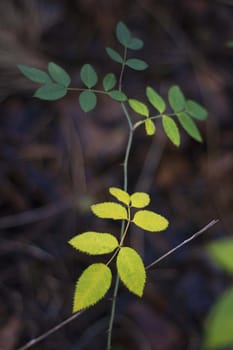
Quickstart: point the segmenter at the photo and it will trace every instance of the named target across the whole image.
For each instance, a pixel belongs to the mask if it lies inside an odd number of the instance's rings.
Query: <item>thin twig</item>
[[[195,233],[190,237],[179,244],[175,247],[170,250],[166,253],[161,256],[150,264],[146,266],[146,269],[149,269],[167,257],[191,241],[199,236],[213,226],[218,222],[219,222],[219,219],[215,219],[210,222],[201,229]]]
[[[48,331],[44,333],[38,337],[31,340],[23,346],[15,350],[27,350],[33,346],[37,344],[46,338],[54,333],[59,330],[66,325],[71,322],[83,313],[85,311],[81,311],[71,316]]]

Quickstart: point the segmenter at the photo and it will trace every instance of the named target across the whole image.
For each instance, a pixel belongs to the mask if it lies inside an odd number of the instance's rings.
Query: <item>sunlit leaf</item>
[[[117,258],[117,269],[119,276],[121,280],[130,291],[140,297],[142,297],[146,278],[146,274],[143,262],[141,258],[137,252],[133,249],[129,247],[122,247],[119,252]]]
[[[196,125],[192,119],[185,112],[181,112],[176,114],[180,123],[186,132],[194,139],[199,142],[203,142],[202,136],[201,135]]]
[[[150,201],[150,197],[147,193],[143,192],[136,192],[132,194],[130,198],[131,202],[131,206],[137,208],[142,208],[148,205],[149,205]]]
[[[148,68],[148,64],[144,61],[140,59],[132,58],[133,59],[129,59],[126,61],[126,65],[132,69],[139,71],[140,71],[144,70]]]
[[[145,230],[155,232],[165,230],[169,224],[167,219],[164,217],[158,214],[148,210],[139,210],[139,211],[135,213],[135,215],[133,219],[133,222],[139,227]]]
[[[112,278],[111,269],[110,271],[109,267],[102,263],[96,263],[89,266],[82,274],[78,280],[75,288],[73,304],[73,313],[91,306],[95,304],[104,297],[110,287]]]
[[[164,115],[163,114],[162,121],[163,128],[167,136],[171,141],[174,145],[179,146],[180,144],[180,134],[177,126],[175,122],[171,117]]]
[[[81,109],[85,112],[88,112],[94,109],[96,106],[97,101],[96,94],[91,91],[87,90],[86,90],[82,92],[81,92],[79,96],[79,101]]]
[[[71,81],[71,79],[69,75],[63,68],[56,64],[52,62],[49,62],[48,67],[48,71],[53,80],[60,84],[61,85],[63,85],[67,87],[70,85]]]
[[[109,47],[108,48],[107,46],[106,51],[109,57],[113,60],[118,63],[123,63],[123,59],[119,53],[115,50]]]
[[[213,241],[207,245],[207,250],[208,252],[220,266],[228,272],[233,274],[233,239],[231,238],[224,238],[222,239]]]
[[[81,81],[89,88],[90,88],[94,87],[97,83],[98,81],[98,77],[95,70],[92,66],[93,65],[88,64],[84,64],[81,69],[80,74]]]
[[[130,42],[128,43],[127,47],[132,50],[140,50],[143,46],[144,44],[142,40],[137,38],[131,38]]]
[[[47,73],[42,70],[37,68],[31,67],[24,65],[17,65],[18,69],[20,70],[22,74],[32,81],[43,84],[52,83],[51,79]]]
[[[116,27],[116,35],[118,40],[122,45],[127,47],[131,40],[131,34],[128,28],[123,22],[119,22]]]
[[[185,99],[183,93],[180,88],[179,86],[175,85],[171,87],[168,92],[168,99],[171,107],[175,112],[179,112],[185,109]]]
[[[224,293],[213,307],[207,319],[205,327],[204,349],[217,350],[221,349],[226,348],[230,350],[233,346],[233,289],[231,288]]]
[[[138,100],[134,99],[129,99],[128,102],[131,108],[137,113],[144,116],[148,117],[149,115],[149,110],[147,106],[143,103]]]
[[[117,101],[123,102],[127,100],[127,97],[122,91],[118,90],[113,90],[109,92],[108,91],[108,96],[109,96],[113,99]]]
[[[67,88],[61,85],[53,83],[49,83],[47,84],[42,86],[34,92],[34,97],[36,97],[43,100],[56,100],[61,98],[65,96],[67,92]]]
[[[203,120],[207,119],[208,113],[206,109],[202,106],[196,102],[192,100],[188,100],[186,103],[185,107],[187,112],[194,118],[198,120]]]
[[[116,77],[114,73],[109,73],[104,77],[103,82],[103,87],[106,92],[114,88],[117,82],[117,81]]]
[[[155,134],[156,128],[155,123],[152,121],[154,120],[148,119],[145,122],[145,126],[146,134],[149,136],[151,136]]]
[[[128,215],[127,214],[127,210],[120,204],[113,202],[102,202],[104,203],[100,203],[92,205],[91,208],[92,212],[97,216],[101,218],[118,220],[127,219]]]
[[[92,232],[85,232],[76,236],[71,239],[68,243],[76,249],[82,252],[93,255],[98,255],[110,253],[114,251],[118,246],[118,242],[116,238],[111,234],[107,233],[94,232],[90,231]]]
[[[164,112],[166,108],[166,104],[163,98],[151,87],[147,87],[146,90],[146,94],[149,101],[155,109],[156,109],[161,113],[163,113]]]
[[[109,190],[110,194],[113,196],[119,201],[127,205],[129,205],[130,199],[130,198],[129,194],[125,191],[119,188],[114,187],[110,187]]]

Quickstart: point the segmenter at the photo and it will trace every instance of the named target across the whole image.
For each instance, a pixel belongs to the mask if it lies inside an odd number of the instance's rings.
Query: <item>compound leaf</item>
[[[208,253],[212,256],[217,263],[228,272],[233,274],[233,239],[228,238],[224,238],[224,239],[217,240],[208,244],[207,249]]]
[[[171,108],[176,112],[178,112],[182,111],[185,107],[185,99],[183,93],[180,88],[179,86],[175,85],[171,87],[168,92],[168,98]]]
[[[142,40],[137,38],[131,38],[131,39],[127,46],[128,46],[129,49],[134,50],[140,50],[142,48],[144,44]]]
[[[97,98],[95,93],[91,91],[87,90],[81,92],[79,96],[79,101],[81,109],[85,112],[88,112],[94,109],[96,105],[97,101]]]
[[[118,63],[123,63],[123,59],[119,53],[115,50],[109,47],[107,47],[106,50],[107,53],[110,58],[114,61]]]
[[[151,87],[147,87],[146,90],[146,94],[149,101],[155,109],[156,109],[161,113],[163,113],[164,112],[166,108],[166,104],[163,98]]]
[[[98,81],[98,77],[95,70],[92,66],[93,65],[88,64],[84,64],[81,69],[80,74],[81,81],[89,88],[90,88],[94,87],[97,83]]]
[[[137,208],[142,208],[148,205],[149,205],[150,201],[150,197],[147,193],[143,192],[134,192],[130,197],[131,202],[131,206]]]
[[[113,196],[119,201],[125,204],[125,205],[129,205],[130,201],[130,195],[125,191],[119,188],[115,187],[110,187],[109,190],[110,194]]]
[[[110,287],[112,278],[111,269],[110,271],[109,267],[102,263],[96,263],[89,266],[82,274],[78,280],[76,284],[74,295],[73,304],[73,311],[74,313],[78,311],[86,308],[91,306],[95,304],[104,297]]]
[[[136,99],[129,99],[128,102],[131,108],[137,113],[144,116],[148,117],[149,115],[149,110],[147,106],[143,103]]]
[[[122,45],[127,47],[131,40],[131,34],[128,28],[123,22],[119,22],[116,27],[116,36],[118,40]]]
[[[114,73],[109,73],[104,77],[103,82],[103,87],[106,92],[112,89],[116,85],[117,81],[116,77]]]
[[[233,289],[231,288],[226,291],[219,299],[212,309],[209,314],[206,322],[205,329],[204,349],[208,349],[215,350],[220,349],[227,348],[231,349],[233,345]]]
[[[196,125],[192,119],[185,112],[181,112],[176,114],[180,123],[186,132],[194,139],[199,142],[203,142],[202,136],[201,135]]]
[[[92,212],[97,216],[101,218],[108,219],[120,220],[124,219],[126,220],[128,216],[127,213],[126,209],[120,204],[112,202],[102,202],[104,203],[100,203],[92,205],[91,208]]]
[[[43,100],[56,100],[61,98],[65,96],[67,92],[67,88],[66,87],[59,84],[51,83],[47,83],[47,84],[42,86],[38,89],[35,92],[33,96]]]
[[[167,136],[171,141],[174,145],[179,146],[180,144],[180,134],[177,126],[175,122],[171,117],[164,115],[163,114],[162,120],[162,124],[165,132]]]
[[[140,71],[144,70],[148,68],[148,64],[144,61],[140,59],[134,58],[130,59],[128,59],[125,64],[132,69],[139,71]]]
[[[52,82],[48,74],[42,70],[37,68],[31,67],[24,65],[17,65],[18,69],[20,70],[22,74],[32,81],[43,84],[52,83]]]
[[[127,97],[122,91],[118,90],[113,90],[109,92],[108,91],[108,96],[109,96],[113,99],[117,101],[123,102],[127,100]]]
[[[150,136],[154,135],[156,130],[155,123],[150,119],[146,119],[145,122],[145,127],[146,133],[149,137]]]
[[[164,217],[158,214],[148,210],[139,210],[139,211],[135,213],[133,220],[134,223],[139,227],[145,230],[149,231],[156,232],[164,230],[168,227],[168,220]]]
[[[142,260],[138,253],[133,249],[129,247],[122,247],[119,252],[117,258],[117,269],[119,276],[121,280],[130,291],[140,297],[142,297],[146,278],[146,274],[144,265]]]
[[[78,235],[72,238],[68,243],[76,249],[82,252],[93,255],[98,255],[110,253],[114,251],[118,246],[118,242],[116,238],[111,234],[107,233],[93,232],[85,232],[83,233]]]
[[[198,120],[203,120],[207,119],[208,113],[206,109],[202,106],[196,102],[192,100],[188,100],[186,103],[185,108],[186,106],[186,111],[194,118]]]
[[[71,79],[69,75],[63,68],[56,64],[52,62],[49,62],[48,67],[48,71],[50,75],[53,79],[55,81],[60,84],[66,86],[64,87],[68,87],[70,85],[71,81]]]

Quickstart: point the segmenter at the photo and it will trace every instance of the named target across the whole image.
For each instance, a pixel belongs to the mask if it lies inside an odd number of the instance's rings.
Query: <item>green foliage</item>
[[[156,129],[155,124],[151,119],[147,119],[145,122],[145,126],[146,134],[149,136],[151,136],[155,134]]]
[[[180,144],[180,134],[177,126],[175,122],[171,117],[167,115],[163,115],[162,118],[162,123],[164,131],[165,132],[167,136],[174,145],[179,146]]]
[[[113,99],[120,102],[123,102],[127,100],[127,97],[122,91],[118,90],[113,90],[109,92],[108,91],[108,95]]]
[[[123,46],[127,47],[131,40],[131,34],[128,28],[123,22],[119,22],[116,27],[116,36],[118,40]]]
[[[221,267],[226,271],[232,274],[233,274],[233,239],[231,238],[225,238],[223,239],[217,240],[212,242],[207,245],[207,250],[208,252],[216,262]]]
[[[123,59],[119,53],[115,50],[109,47],[107,47],[106,50],[107,53],[110,58],[114,61],[121,64],[123,63]]]
[[[110,187],[109,190],[110,194],[113,196],[119,201],[123,203],[128,206],[130,203],[130,195],[125,191],[119,188],[114,187]]]
[[[168,92],[168,97],[169,103],[171,107],[175,112],[179,112],[183,110],[184,110],[185,106],[185,99],[183,93],[179,87],[175,85],[170,88]]]
[[[34,92],[34,97],[36,97],[43,100],[56,100],[61,98],[65,96],[67,92],[67,91],[66,87],[59,84],[51,83],[46,83],[46,84],[37,89],[35,93]]]
[[[67,87],[70,85],[71,81],[71,79],[67,72],[61,67],[58,65],[52,62],[51,61],[48,65],[48,71],[50,75],[53,79],[54,81],[63,86]]]
[[[81,69],[80,74],[81,81],[89,88],[90,88],[94,87],[97,83],[98,81],[98,77],[95,70],[92,66],[93,65],[88,64],[84,64]]]
[[[144,192],[134,192],[130,197],[131,202],[131,206],[137,208],[143,208],[149,205],[150,201],[150,198],[148,194]]]
[[[42,70],[37,68],[31,67],[24,65],[18,65],[18,69],[20,70],[22,74],[30,80],[34,82],[43,84],[44,83],[50,83],[52,82],[51,79],[47,73]]]
[[[207,118],[208,114],[206,109],[196,102],[192,100],[187,100],[186,104],[185,106],[188,113],[194,118],[198,120],[205,120]]]
[[[107,219],[120,220],[125,220],[129,217],[128,216],[126,209],[120,204],[112,202],[105,202],[103,203],[95,204],[91,206],[91,209],[93,213],[97,216],[101,218]]]
[[[188,134],[190,136],[194,139],[199,142],[203,142],[202,136],[201,135],[194,121],[188,115],[186,112],[181,112],[177,114],[178,119],[180,123],[184,129]]]
[[[135,99],[129,99],[128,102],[131,108],[137,113],[144,116],[148,117],[149,115],[149,110],[147,106],[143,103]]]
[[[129,67],[134,70],[141,71],[142,71],[148,68],[148,64],[144,61],[140,59],[134,58],[130,58],[132,59],[128,59],[125,64]]]
[[[79,96],[79,103],[81,108],[84,112],[88,112],[92,110],[96,107],[97,102],[97,98],[95,93],[89,90],[84,90],[86,91],[82,91]]]
[[[108,92],[110,90],[114,88],[117,82],[117,81],[116,77],[114,73],[110,73],[106,74],[103,80],[103,85],[104,91]]]
[[[137,212],[136,212],[134,216],[133,221],[136,225],[144,230],[150,231],[152,232],[156,232],[164,230],[168,227],[168,223],[167,219],[160,215],[148,210],[141,210]]]
[[[161,114],[165,111],[166,107],[166,104],[163,98],[151,87],[147,87],[146,90],[146,95],[149,101],[155,109],[157,109]]]

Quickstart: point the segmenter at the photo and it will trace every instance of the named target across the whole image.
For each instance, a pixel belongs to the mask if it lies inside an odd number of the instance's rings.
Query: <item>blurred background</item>
[[[114,0],[1,0],[0,5],[0,177],[0,350],[13,350],[59,323],[71,315],[74,284],[81,272],[96,259],[77,252],[66,243],[76,234],[92,229],[119,234],[119,225],[110,221],[96,219],[89,209],[90,204],[110,198],[108,192],[108,186],[122,186],[122,164],[127,137],[127,125],[118,104],[106,98],[99,99],[97,108],[93,113],[85,114],[79,109],[76,93],[70,93],[63,99],[53,102],[42,101],[31,97],[37,86],[21,75],[16,66],[22,64],[46,69],[49,61],[58,63],[70,73],[73,86],[80,86],[79,68],[85,63],[93,64],[100,77],[111,71],[119,75],[119,66],[108,58],[104,49],[107,45],[120,51],[114,32],[116,23],[122,19],[136,36],[145,41],[144,49],[137,54],[149,64],[149,69],[144,72],[127,71],[124,80],[124,88],[129,97],[144,99],[146,86],[151,85],[165,97],[171,84],[179,84],[186,96],[203,104],[209,111],[208,122],[198,124],[206,142],[199,144],[183,134],[181,147],[177,150],[165,137],[159,127],[154,138],[146,137],[143,128],[137,129],[129,162],[129,191],[148,191],[153,199],[149,208],[169,218],[170,226],[166,232],[153,234],[132,230],[128,241],[141,253],[147,265],[216,217],[222,221],[189,245],[181,249],[149,271],[144,297],[139,300],[121,286],[119,295],[113,339],[113,350],[200,350],[205,318],[214,302],[229,283],[229,279],[208,257],[205,250],[206,243],[216,238],[231,235],[232,219],[232,173],[233,163],[232,140],[232,48],[225,44],[233,38],[233,2],[229,0],[136,0],[132,1]],[[96,350],[105,348],[112,293],[109,293],[104,300],[33,348],[47,350]]]

